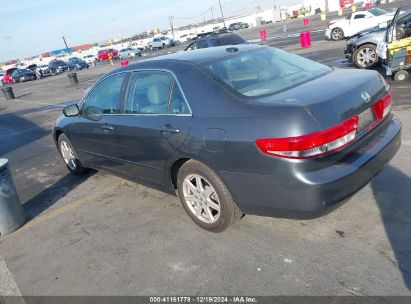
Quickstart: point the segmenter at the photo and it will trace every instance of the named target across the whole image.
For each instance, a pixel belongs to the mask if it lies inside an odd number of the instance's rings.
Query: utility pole
[[[214,20],[213,7],[211,7],[211,20],[213,21]]]
[[[170,25],[173,37],[174,40],[175,37],[173,23],[173,17],[171,16],[169,16]]]
[[[66,49],[69,53],[70,55],[71,53],[71,51],[68,46],[64,36],[63,34],[62,38],[66,47]]]
[[[223,21],[224,27],[226,27],[226,26],[223,13],[222,7],[221,0],[219,0],[219,3],[221,14]]]

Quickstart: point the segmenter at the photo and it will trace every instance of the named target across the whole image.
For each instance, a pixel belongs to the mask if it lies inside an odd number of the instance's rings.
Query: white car
[[[128,48],[124,48],[126,49],[121,49],[118,54],[118,56],[120,59],[133,58],[137,56],[141,57],[142,54],[140,50],[138,49]]]
[[[171,39],[164,36],[160,36],[162,37],[157,37],[152,40],[152,41],[148,43],[148,48],[151,50],[164,48],[174,46],[175,44],[175,42]]]
[[[372,8],[366,11],[360,11],[353,13],[346,19],[342,19],[330,20],[328,28],[325,33],[328,39],[336,40],[340,40],[346,37],[349,37],[363,30],[374,27],[378,26],[380,24],[385,23],[393,19],[395,12],[390,13],[382,9],[378,8]]]
[[[82,58],[86,63],[91,64],[94,62],[97,62],[98,60],[97,56],[95,55],[90,54],[88,55],[83,56],[83,58]]]

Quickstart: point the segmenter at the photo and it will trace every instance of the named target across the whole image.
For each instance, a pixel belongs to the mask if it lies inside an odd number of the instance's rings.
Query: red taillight
[[[303,159],[317,156],[340,149],[354,140],[358,126],[358,116],[355,116],[338,125],[319,132],[295,137],[282,138],[260,139],[256,140],[256,144],[260,150],[264,153],[285,158]]]
[[[381,99],[375,103],[374,103],[372,107],[375,114],[378,120],[382,120],[384,118],[389,114],[391,110],[391,106],[392,96],[391,90],[389,90],[386,96],[385,96]]]

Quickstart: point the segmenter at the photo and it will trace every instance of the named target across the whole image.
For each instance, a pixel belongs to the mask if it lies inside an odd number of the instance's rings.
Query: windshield
[[[379,16],[387,14],[388,12],[382,9],[378,8],[372,8],[367,11],[369,12],[375,16]]]
[[[332,69],[326,66],[293,54],[274,48],[265,48],[244,53],[234,57],[230,57],[220,60],[205,64],[205,68],[220,81],[221,81],[239,93],[246,96],[260,96],[274,94],[293,87],[321,76],[332,71]]]

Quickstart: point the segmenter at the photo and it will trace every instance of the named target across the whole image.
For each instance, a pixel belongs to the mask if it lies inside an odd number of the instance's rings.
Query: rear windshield
[[[246,96],[261,96],[274,94],[291,88],[319,77],[332,71],[332,69],[324,65],[278,49],[272,48],[262,48],[264,49],[255,50],[216,61],[206,63],[204,67],[216,78],[230,87],[236,92]]]
[[[247,42],[244,39],[237,35],[227,35],[219,37],[220,41],[221,41],[222,45],[229,45],[242,44]]]
[[[372,8],[368,10],[369,12],[375,16],[380,16],[388,13],[388,12],[382,9],[378,8]]]

